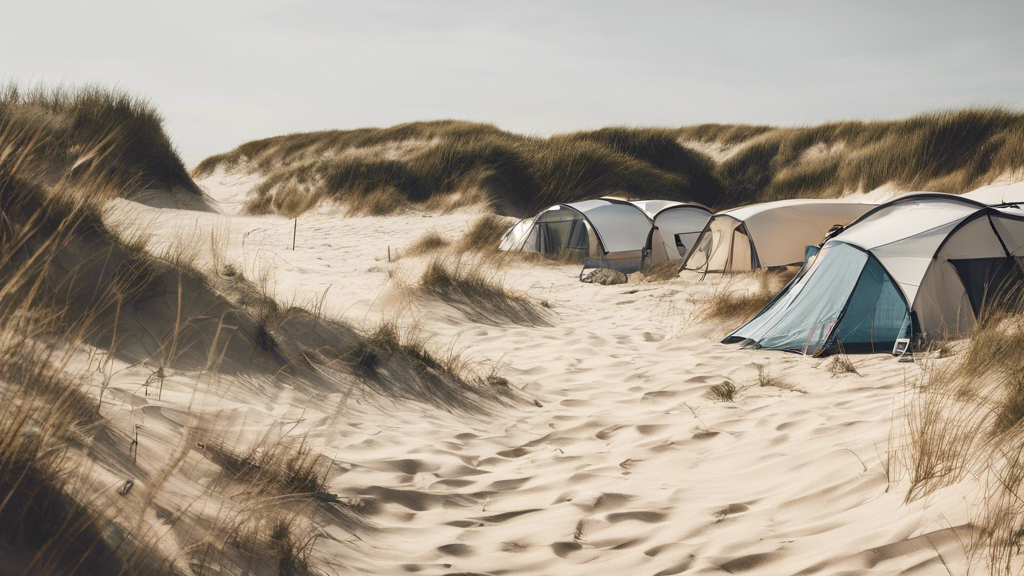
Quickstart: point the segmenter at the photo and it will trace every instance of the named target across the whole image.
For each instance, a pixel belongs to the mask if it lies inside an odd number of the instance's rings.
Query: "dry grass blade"
[[[484,271],[482,262],[470,264],[461,259],[434,258],[428,265],[422,276],[416,289],[421,293],[435,297],[462,311],[475,321],[488,322],[509,322],[536,325],[545,323],[543,312],[535,305],[532,299],[507,289],[496,279],[496,272],[489,275]]]
[[[455,244],[455,249],[459,251],[493,252],[497,250],[502,237],[514,221],[492,215],[485,215],[476,220],[472,225]]]
[[[435,231],[428,231],[405,250],[405,254],[411,256],[416,256],[436,252],[445,249],[452,245],[451,241]]]
[[[710,320],[747,320],[755,315],[768,305],[782,287],[792,278],[792,274],[788,271],[782,273],[764,270],[759,270],[745,275],[757,282],[755,289],[737,289],[732,286],[732,278],[716,287],[700,304],[700,318],[705,321]],[[737,276],[734,278],[742,278],[745,276]]]
[[[795,392],[805,393],[805,391],[792,384],[787,382],[781,378],[772,374],[768,368],[767,364],[753,363],[757,373],[757,385],[760,387],[772,387]]]
[[[717,401],[726,402],[730,402],[734,401],[738,388],[731,382],[726,381],[712,386],[708,391],[710,396]]]

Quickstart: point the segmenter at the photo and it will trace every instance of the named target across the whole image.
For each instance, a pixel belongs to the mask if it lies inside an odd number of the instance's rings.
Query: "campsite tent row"
[[[937,338],[962,334],[973,326],[986,304],[1019,288],[1024,280],[1024,211],[1019,204],[990,206],[967,198],[947,194],[923,193],[903,196],[876,207],[827,240],[816,254],[762,312],[723,340],[763,348],[786,350],[809,354],[824,354],[836,351],[897,351],[897,343],[905,344],[913,337]]]
[[[518,250],[557,255],[569,251],[583,256],[585,268],[610,268],[626,273],[648,268],[659,263],[684,257],[713,213],[701,204],[662,200],[628,201],[615,198],[602,198],[553,206],[534,217],[517,222],[502,238],[500,248],[504,250]]]
[[[669,260],[685,259],[685,268],[715,272],[732,272],[802,264],[806,245],[818,245],[832,228],[847,224],[871,209],[874,205],[830,200],[788,200],[748,206],[713,214],[703,205],[662,200],[626,201],[612,197],[553,206],[532,218],[520,221],[507,232],[500,248],[555,254],[570,251],[582,254],[586,267],[610,268],[629,273]]]
[[[575,250],[584,254],[587,266],[609,267],[628,272],[671,258],[685,258],[685,268],[710,272],[729,272],[801,264],[807,247],[821,245],[820,251],[806,262],[793,280],[757,316],[727,337],[723,342],[812,354],[825,354],[837,351],[896,351],[897,344],[918,337],[935,338],[959,335],[971,329],[989,301],[1024,285],[1024,203],[990,205],[962,196],[918,192],[878,205],[837,201],[791,200],[744,207],[715,214],[698,205],[662,201],[630,202],[607,198],[552,207],[532,219],[522,221],[506,234],[502,248],[552,252]]]

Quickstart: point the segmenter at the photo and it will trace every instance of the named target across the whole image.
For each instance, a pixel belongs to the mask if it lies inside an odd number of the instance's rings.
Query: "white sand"
[[[677,281],[604,287],[579,283],[575,267],[515,266],[504,274],[506,285],[551,304],[550,326],[479,325],[443,303],[420,299],[402,309],[388,275],[388,246],[393,258],[430,228],[454,238],[475,219],[474,212],[347,218],[325,210],[299,218],[295,251],[290,250],[294,222],[277,217],[226,216],[121,203],[110,219],[123,229],[149,222],[155,245],[191,234],[201,244],[216,230],[226,238],[228,261],[240,262],[250,278],[258,268],[273,268],[277,297],[302,303],[324,293],[327,313],[365,327],[395,314],[436,336],[434,342],[460,350],[468,359],[501,363],[503,374],[530,399],[521,406],[484,415],[453,414],[419,404],[337,397],[314,401],[292,390],[243,381],[197,386],[193,375],[179,374],[167,382],[162,402],[140,390],[145,369],[124,370],[112,379],[109,410],[124,422],[143,422],[140,460],[157,470],[182,431],[187,407],[254,434],[276,425],[293,436],[307,434],[316,449],[338,462],[329,479],[330,491],[380,504],[362,529],[324,528],[335,539],[320,541],[318,554],[340,564],[340,574],[697,574],[720,573],[783,574],[933,574],[964,573],[969,514],[976,501],[977,485],[965,482],[905,505],[906,480],[887,482],[885,465],[902,432],[901,411],[922,368],[883,354],[852,357],[860,375],[831,376],[824,360],[777,352],[743,350],[717,342],[732,327],[696,323],[694,301],[721,279],[686,273]],[[220,173],[202,182],[224,210],[236,207],[250,180]],[[800,391],[756,386],[755,361]],[[717,402],[708,395],[709,387],[727,381],[741,388],[734,402]],[[426,259],[400,258],[393,267],[412,280]],[[181,498],[198,492],[201,481],[182,479]],[[165,495],[161,505],[173,506],[175,497]]]

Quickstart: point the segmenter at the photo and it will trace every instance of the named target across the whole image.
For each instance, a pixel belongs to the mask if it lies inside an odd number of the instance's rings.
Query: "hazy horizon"
[[[1024,39],[1017,33],[1024,6],[991,2],[962,7],[916,2],[893,6],[878,2],[836,7],[806,1],[766,7],[747,1],[726,6],[684,2],[518,4],[369,2],[323,5],[313,2],[232,3],[208,6],[195,3],[159,4],[141,9],[126,2],[109,2],[101,7],[17,1],[4,6],[4,33],[0,38],[0,78],[25,85],[96,84],[120,88],[152,101],[167,119],[166,128],[188,166],[250,140],[295,132],[394,125],[403,122],[449,118],[492,123],[508,131],[540,135],[618,125],[677,126],[708,122],[801,125],[848,119],[866,120],[900,118],[939,109],[985,106],[1021,107],[1024,102]]]

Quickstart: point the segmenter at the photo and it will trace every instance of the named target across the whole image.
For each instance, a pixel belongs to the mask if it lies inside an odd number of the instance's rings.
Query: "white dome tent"
[[[833,227],[846,225],[872,209],[876,205],[835,200],[784,200],[747,206],[717,213],[710,219],[688,255],[684,267],[688,269],[709,272],[738,272],[799,264],[803,262],[806,246],[819,244]]]
[[[989,206],[969,199],[947,194],[920,193],[900,197],[877,207],[833,236],[775,299],[751,321],[728,336],[723,342],[743,342],[751,346],[820,355],[838,350],[875,352],[893,350],[898,341],[916,337],[931,338],[960,335],[971,328],[987,302],[1024,284],[1024,210],[1018,205]]]
[[[641,268],[644,247],[652,227],[651,218],[640,208],[629,202],[612,198],[604,198],[552,206],[532,218],[520,221],[505,234],[498,247],[503,250],[519,250],[553,254],[576,250],[584,258],[584,268],[596,267],[609,268],[626,273],[634,272]]]
[[[645,271],[652,266],[665,261],[683,259],[695,243],[713,213],[710,209],[700,204],[665,200],[637,200],[630,202],[642,209],[652,220],[653,226],[645,243],[643,268]]]

